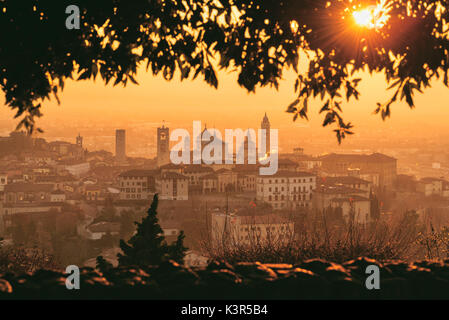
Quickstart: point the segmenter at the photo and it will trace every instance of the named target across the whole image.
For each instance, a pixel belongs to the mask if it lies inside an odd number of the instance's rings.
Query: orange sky
[[[321,128],[322,115],[317,115],[321,104],[315,102],[310,105],[310,122],[299,120],[293,124],[291,114],[285,113],[286,106],[294,99],[293,88],[294,76],[292,72],[287,73],[278,92],[273,88],[258,89],[255,94],[249,94],[237,85],[235,73],[219,73],[219,90],[210,87],[200,79],[184,81],[182,85],[178,79],[168,82],[159,77],[154,77],[143,70],[138,75],[139,86],[130,84],[126,88],[120,87],[106,86],[100,81],[68,82],[61,96],[61,105],[57,105],[56,101],[46,102],[43,108],[44,117],[38,120],[38,125],[45,130],[48,123],[59,123],[63,125],[66,120],[100,125],[104,123],[125,127],[127,122],[144,121],[151,123],[159,123],[164,119],[172,128],[190,126],[193,120],[201,120],[219,128],[258,127],[264,112],[268,113],[272,126],[280,129],[298,127],[313,130],[331,130]],[[415,110],[411,110],[403,103],[394,104],[392,111],[392,118],[383,123],[378,115],[371,115],[377,101],[385,102],[391,93],[387,93],[381,75],[374,76],[364,75],[360,86],[361,98],[358,102],[345,103],[344,110],[345,120],[350,120],[358,127],[375,127],[381,130],[412,126],[416,127],[434,122],[437,127],[445,124],[449,111],[447,104],[449,100],[449,90],[439,83],[423,94],[418,95],[415,100],[418,106]],[[13,113],[4,106],[0,111],[1,123],[10,124],[9,128],[0,128],[1,133],[13,129],[17,121],[12,119]]]

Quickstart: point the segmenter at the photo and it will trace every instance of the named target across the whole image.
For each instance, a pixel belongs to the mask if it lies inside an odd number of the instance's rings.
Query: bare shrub
[[[362,256],[373,258],[379,260],[404,259],[413,259],[415,254],[415,245],[419,229],[417,222],[417,215],[413,212],[407,212],[395,219],[387,220],[379,219],[367,225],[360,225],[353,221],[335,220],[328,221],[322,213],[296,218],[294,233],[284,235],[280,237],[267,238],[255,233],[251,234],[248,242],[243,242],[235,237],[222,237],[223,241],[214,243],[214,234],[209,227],[209,232],[202,242],[203,252],[212,259],[225,260],[231,263],[245,261],[259,261],[265,263],[296,263],[313,258],[320,258],[336,262],[342,262]],[[256,231],[257,225],[254,225]]]

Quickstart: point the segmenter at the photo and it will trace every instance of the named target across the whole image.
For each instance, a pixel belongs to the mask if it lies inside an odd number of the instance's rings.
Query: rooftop
[[[398,160],[394,158],[380,153],[374,153],[369,155],[365,154],[340,154],[332,153],[320,157],[320,160],[325,161],[345,161],[352,162],[350,161],[359,162],[363,161],[366,162],[387,162],[394,161]]]
[[[37,184],[25,182],[16,182],[18,183],[7,184],[4,189],[5,193],[10,192],[49,192],[53,191],[55,185],[51,184]]]
[[[159,171],[155,170],[137,169],[132,169],[134,170],[129,170],[121,173],[119,176],[120,177],[153,177],[157,175]]]
[[[324,177],[320,180],[325,184],[341,184],[345,185],[360,184],[370,184],[370,182],[359,178],[358,177],[348,176],[340,176],[336,177]]]
[[[269,178],[288,177],[296,178],[311,177],[315,177],[315,174],[308,172],[304,172],[300,171],[296,172],[292,171],[281,171],[283,170],[279,171],[276,174],[272,175],[260,176],[260,178],[265,178],[265,179]]]

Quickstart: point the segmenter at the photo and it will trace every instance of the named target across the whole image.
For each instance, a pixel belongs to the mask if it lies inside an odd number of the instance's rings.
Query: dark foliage
[[[237,70],[239,85],[250,91],[269,85],[277,88],[285,68],[293,68],[298,75],[294,88],[297,99],[287,108],[295,117],[308,118],[308,100],[315,97],[320,97],[324,104],[319,112],[325,114],[323,125],[335,124],[338,141],[351,133],[352,124],[342,119],[342,102],[359,96],[357,89],[360,80],[354,73],[364,70],[383,73],[394,94],[389,102],[379,103],[375,111],[384,119],[389,116],[392,103],[403,99],[410,107],[414,107],[413,94],[430,86],[431,80],[440,79],[448,86],[449,46],[447,24],[449,13],[447,0],[392,0],[386,2],[390,9],[388,22],[382,29],[357,28],[352,18],[352,12],[376,0],[286,0],[280,1],[268,0],[255,2],[251,0],[133,0],[79,0],[76,4],[81,8],[81,30],[69,30],[65,28],[65,8],[74,1],[64,0],[5,0],[0,2],[0,28],[5,31],[0,36],[0,82],[6,97],[6,104],[17,112],[15,117],[23,117],[19,125],[32,131],[35,117],[41,116],[41,104],[52,95],[57,99],[67,79],[85,80],[99,77],[106,83],[121,84],[136,83],[135,76],[138,67],[143,65],[155,75],[161,74],[168,81],[178,74],[181,79],[201,77],[210,85],[218,87],[217,68]],[[303,70],[297,69],[301,52],[308,56],[308,66]]]
[[[120,240],[120,247],[123,254],[118,253],[119,266],[128,266],[132,265],[139,266],[144,266],[159,265],[164,262],[169,260],[173,260],[179,263],[183,263],[184,256],[187,249],[183,246],[184,234],[182,231],[179,235],[176,242],[172,244],[167,244],[163,235],[163,231],[158,223],[157,212],[158,200],[158,196],[156,193],[148,212],[147,216],[143,218],[141,222],[136,222],[137,228],[137,232],[127,243],[123,240]]]
[[[367,258],[359,258],[339,264],[318,259],[308,260],[298,264],[263,264],[256,262],[246,262],[231,264],[224,262],[213,262],[206,268],[189,269],[173,262],[167,262],[162,267],[150,268],[118,267],[108,270],[108,277],[90,268],[81,268],[80,281],[81,290],[67,290],[65,284],[66,273],[40,270],[26,277],[0,276],[0,299],[149,299],[245,299],[249,300],[268,299],[449,299],[449,261],[421,261],[413,263],[394,261],[383,263]],[[365,283],[367,278],[366,269],[370,265],[379,266],[380,276],[380,290],[367,290]]]

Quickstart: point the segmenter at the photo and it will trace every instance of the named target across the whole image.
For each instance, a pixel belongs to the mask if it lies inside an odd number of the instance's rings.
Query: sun
[[[374,20],[373,11],[369,9],[364,9],[362,10],[353,12],[353,17],[357,25],[365,27],[372,27],[374,24]]]
[[[388,21],[390,17],[389,13],[392,8],[387,4],[385,0],[384,0],[374,6],[370,6],[353,12],[352,14],[355,24],[360,27],[371,29],[379,29],[385,26]]]

